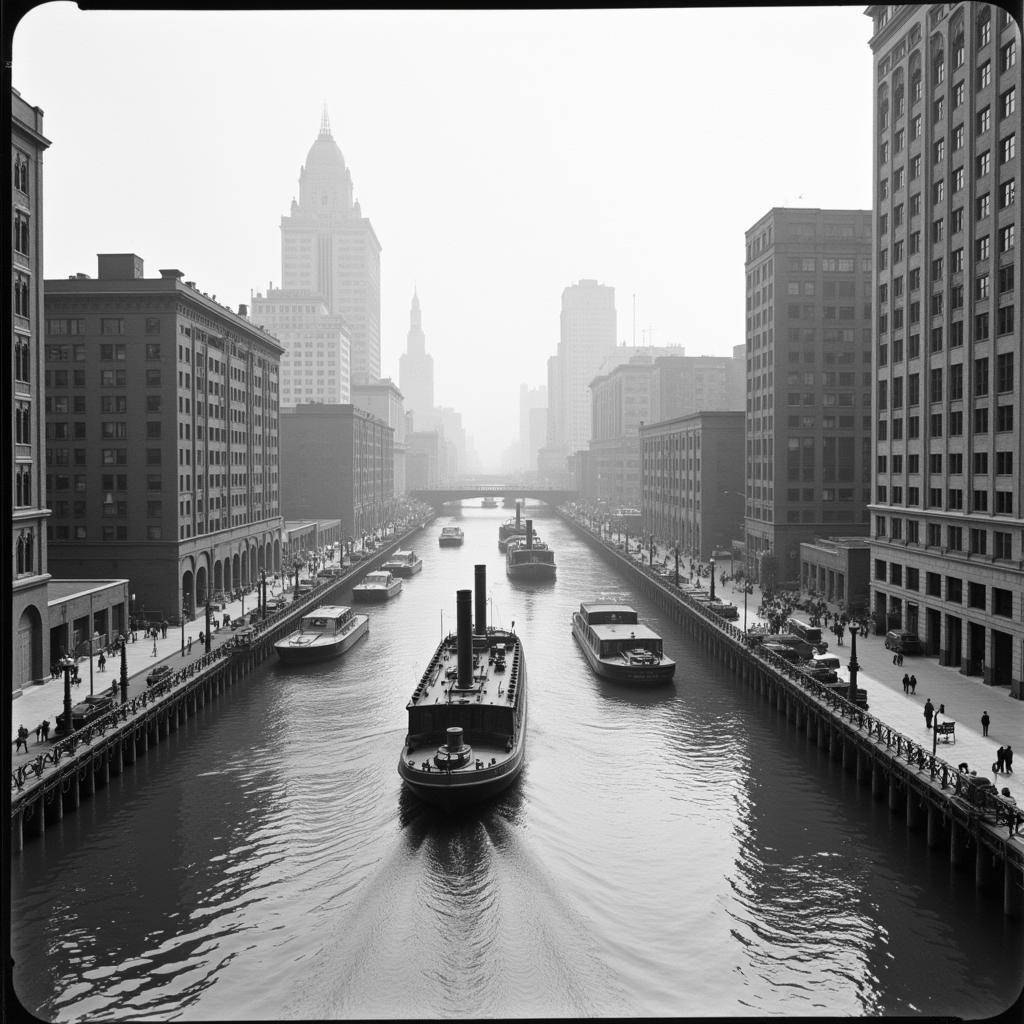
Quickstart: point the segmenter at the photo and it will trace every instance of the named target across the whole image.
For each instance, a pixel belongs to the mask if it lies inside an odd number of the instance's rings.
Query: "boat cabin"
[[[627,605],[588,603],[581,603],[580,610],[580,615],[588,625],[619,624],[638,624],[638,615],[634,608]]]
[[[300,624],[300,633],[315,633],[336,634],[353,616],[352,608],[345,606],[322,606],[312,613],[303,617]]]

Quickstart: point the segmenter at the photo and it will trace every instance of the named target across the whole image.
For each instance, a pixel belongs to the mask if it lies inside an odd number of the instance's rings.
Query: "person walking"
[[[42,738],[44,742],[48,741],[50,729],[50,724],[48,720],[44,719],[41,725]]]
[[[188,637],[187,648],[187,653],[190,654],[191,652],[193,642],[193,638],[191,635]]]
[[[162,634],[163,638],[166,638],[169,624],[165,618],[161,623]]]
[[[15,754],[20,750],[22,745],[24,745],[26,754],[28,751],[28,745],[27,740],[29,733],[27,729],[22,724],[17,731],[15,742]]]
[[[926,723],[926,729],[930,730],[932,727],[932,721],[934,713],[934,706],[929,697],[926,701],[923,712]]]
[[[1005,748],[1004,755],[1005,772],[1012,774],[1012,769],[1013,753],[1011,744],[1007,744]]]
[[[944,703],[940,703],[936,714],[940,714],[945,715],[945,710]]]
[[[903,690],[905,694],[909,694],[910,682],[909,675],[905,673],[902,679]]]
[[[993,765],[993,771],[996,775],[1005,771],[1005,750],[1003,746],[1001,746],[997,749],[996,756],[996,761]]]
[[[106,663],[106,658],[105,653],[101,652],[98,659],[98,669],[101,673],[104,671]]]
[[[911,674],[909,678],[910,693],[913,695],[916,694],[916,687],[917,683],[916,676],[917,675]]]
[[[983,730],[983,736],[987,737],[990,723],[990,718],[987,710],[983,712],[980,720]]]
[[[41,723],[36,726],[35,731],[35,736],[37,745],[40,740],[40,736],[42,727]]]

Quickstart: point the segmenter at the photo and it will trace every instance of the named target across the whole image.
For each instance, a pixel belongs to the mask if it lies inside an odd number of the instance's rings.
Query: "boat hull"
[[[645,666],[631,665],[600,658],[586,642],[579,637],[575,621],[572,628],[572,634],[594,673],[602,678],[619,683],[629,684],[656,685],[670,682],[674,676],[675,662],[665,658],[660,664],[653,666]]]
[[[374,588],[360,589],[357,587],[352,592],[353,600],[368,603],[383,603],[396,596],[400,592],[401,588],[388,589],[380,588]]]
[[[385,563],[381,568],[391,572],[395,577],[409,578],[422,570],[422,560],[412,565],[389,563]]]
[[[506,565],[507,576],[512,579],[533,580],[553,580],[556,575],[556,565],[547,563],[530,563],[521,565]]]
[[[462,546],[464,539],[463,537],[441,537],[439,540],[439,547],[457,547]]]
[[[289,646],[289,636],[275,644],[275,650],[280,660],[287,664],[305,664],[332,659],[351,649],[360,639],[369,633],[369,620],[365,619],[344,636],[329,643],[302,645],[302,647]]]

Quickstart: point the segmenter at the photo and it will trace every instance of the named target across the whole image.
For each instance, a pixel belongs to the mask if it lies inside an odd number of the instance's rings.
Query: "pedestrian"
[[[944,703],[940,703],[938,710],[936,713],[939,714],[945,715],[945,710]]]
[[[37,745],[40,740],[40,736],[42,727],[41,723],[36,726],[35,731],[35,736]]]
[[[1003,746],[1001,746],[997,749],[996,756],[996,761],[993,765],[993,772],[996,774],[1001,773],[1005,771],[1005,750]]]
[[[1013,753],[1011,745],[1007,744],[1004,753],[1004,757],[1005,771],[1012,774],[1012,769]]]
[[[902,667],[904,660],[904,655],[901,650],[898,654],[898,666]]]
[[[192,643],[193,645],[193,639],[191,635],[188,638],[187,649],[187,653],[191,654]]]
[[[981,723],[983,730],[983,736],[988,736],[990,720],[987,710],[983,712],[981,719]]]
[[[894,666],[898,665],[898,653],[894,653],[892,657],[892,663]]]
[[[902,682],[904,693],[909,693],[910,683],[909,675],[905,673],[902,679]]]
[[[48,741],[50,729],[50,725],[49,721],[44,719],[41,726],[42,737],[43,741]]]
[[[104,671],[106,663],[106,659],[105,654],[101,652],[98,659],[98,669],[100,672]]]
[[[909,681],[910,688],[910,692],[913,696],[916,692],[916,686],[917,684],[916,675],[912,674],[911,673]]]
[[[163,638],[166,638],[169,624],[167,620],[165,619],[161,622],[161,626]]]
[[[15,743],[15,754],[19,751],[22,745],[24,745],[26,753],[28,752],[28,745],[27,740],[29,733],[27,729],[22,725],[18,727]]]
[[[926,722],[926,727],[929,731],[932,726],[932,720],[934,713],[934,707],[929,697],[924,706],[923,714]]]

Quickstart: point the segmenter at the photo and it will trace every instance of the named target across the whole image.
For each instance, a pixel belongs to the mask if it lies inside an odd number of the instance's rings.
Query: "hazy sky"
[[[298,172],[319,130],[323,105],[353,178],[355,192],[382,245],[382,371],[397,382],[413,287],[418,287],[437,403],[456,407],[487,469],[518,434],[518,386],[546,384],[546,360],[557,349],[561,290],[584,277],[615,287],[619,342],[633,342],[633,295],[638,306],[636,344],[683,344],[688,355],[723,355],[744,341],[744,231],[773,206],[870,208],[871,25],[862,5],[844,7],[590,11],[157,12],[83,11],[61,1],[31,11],[15,32],[13,81],[26,101],[43,109],[50,147],[45,156],[45,274],[96,273],[96,253],[132,251],[144,258],[147,277],[173,266],[231,308],[281,279],[279,223],[298,193]]]

